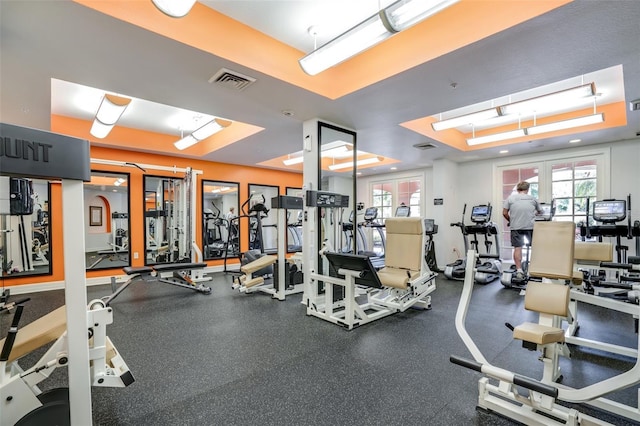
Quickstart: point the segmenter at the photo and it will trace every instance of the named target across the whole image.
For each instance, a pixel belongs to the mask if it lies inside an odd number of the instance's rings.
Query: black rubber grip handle
[[[531,390],[554,398],[558,398],[558,388],[540,382],[534,379],[528,378],[528,377],[515,374],[513,382],[517,385],[524,387]]]
[[[481,372],[482,364],[476,361],[465,358],[460,357],[455,355],[451,355],[450,358],[450,362],[476,371]]]
[[[23,305],[17,305],[12,322],[7,336],[0,355],[0,362],[6,362],[9,358],[11,352],[17,335],[18,330],[18,326],[24,307]]]
[[[603,267],[613,268],[630,270],[633,268],[631,264],[623,263],[605,262],[601,262],[599,266]]]
[[[547,385],[536,380],[518,374],[514,374],[513,384],[524,387],[533,391],[556,398],[558,395],[558,389],[553,386]],[[450,362],[482,373],[482,364],[476,361],[460,357],[455,355],[450,355]]]

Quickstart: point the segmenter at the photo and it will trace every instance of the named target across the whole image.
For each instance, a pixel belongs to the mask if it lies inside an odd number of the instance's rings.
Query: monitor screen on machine
[[[477,222],[484,222],[489,221],[491,214],[491,206],[485,205],[481,205],[477,206],[473,206],[471,216],[472,221]]]
[[[626,200],[608,200],[606,201],[597,201],[593,203],[593,219],[599,222],[608,223],[613,223],[621,221],[626,218]]]

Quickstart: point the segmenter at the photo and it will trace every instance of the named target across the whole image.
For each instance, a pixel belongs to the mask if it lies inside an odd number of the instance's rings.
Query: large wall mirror
[[[30,275],[51,274],[51,247],[50,243],[51,233],[50,216],[51,206],[49,205],[50,195],[50,184],[47,180],[4,177],[0,177],[0,228],[0,255],[1,277],[6,278]]]
[[[273,254],[277,253],[277,212],[272,210],[271,199],[279,195],[279,186],[249,184],[248,188],[249,190],[250,198],[243,203],[243,215],[249,215],[249,250],[258,250],[264,253]]]
[[[288,209],[286,213],[287,221],[287,251],[290,253],[298,252],[302,251],[303,247],[302,231],[303,211],[302,209],[296,210],[292,209]],[[286,195],[289,196],[298,197],[302,198],[303,192],[301,188],[286,187]]]
[[[120,268],[130,265],[129,222],[129,174],[98,171],[91,171],[91,182],[84,182],[85,243],[86,269],[91,270],[97,269]]]
[[[175,263],[191,260],[191,243],[192,239],[189,220],[190,209],[188,205],[190,197],[187,179],[144,175],[145,249],[145,265],[164,263]]]
[[[202,211],[203,255],[205,260],[216,259],[227,257],[237,257],[239,253],[239,223],[237,218],[239,210],[239,198],[238,194],[239,184],[234,182],[215,181],[203,180],[201,189],[202,203]]]
[[[332,246],[341,251],[346,252],[357,253],[357,239],[353,237],[353,231],[357,222],[357,214],[355,210],[356,180],[356,162],[357,156],[356,133],[327,123],[318,122],[319,157],[318,161],[321,166],[318,168],[319,174],[320,189],[349,196],[349,207],[344,209],[332,209],[320,212],[323,232],[318,233],[317,247],[321,247],[322,239],[327,239]],[[351,217],[352,223],[348,225]]]

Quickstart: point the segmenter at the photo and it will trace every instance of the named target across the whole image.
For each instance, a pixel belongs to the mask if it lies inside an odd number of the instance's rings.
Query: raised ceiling
[[[118,2],[60,1],[0,2],[0,121],[50,130],[59,120],[89,121],[93,113],[74,110],[67,92],[58,93],[51,79],[128,96],[200,114],[227,118],[247,125],[238,142],[231,141],[210,153],[197,152],[185,155],[228,163],[254,165],[301,149],[302,121],[316,117],[357,130],[359,149],[399,160],[399,170],[428,166],[438,158],[463,161],[497,156],[500,146],[465,152],[400,124],[619,65],[622,70],[625,103],[640,98],[640,2],[600,1],[576,1],[561,5],[550,1],[548,12],[472,42],[376,82],[361,83],[381,69],[379,64],[354,79],[364,87],[332,95],[322,91],[339,85],[340,73],[319,89],[304,87],[305,77],[273,76],[266,66],[284,68],[278,62],[267,64],[269,54],[262,59],[264,66],[211,53],[201,47],[194,47],[159,33],[171,33],[179,23],[163,15],[135,25],[94,9]],[[379,2],[360,0],[357,11],[340,11],[343,1],[206,1],[195,5],[199,9],[210,7],[257,30],[255,36],[245,40],[219,34],[210,28],[192,28],[193,34],[203,40],[215,33],[215,42],[234,54],[258,46],[267,38],[282,44],[301,56],[313,48],[313,39],[305,33],[309,26],[323,23],[308,21],[328,13],[351,18],[332,30],[336,34],[375,12]],[[640,127],[640,113],[626,110],[626,125],[570,135],[581,138],[584,145],[637,138]],[[124,122],[129,128],[156,131],[156,139],[170,142],[178,137],[178,131],[151,127],[161,121],[162,111],[155,110]],[[222,67],[256,78],[256,82],[240,92],[207,82]],[[543,151],[567,147],[568,135],[508,145],[509,155]],[[462,0],[462,5],[501,9],[506,2]],[[478,18],[466,29],[470,34],[483,32],[490,23]],[[435,149],[417,150],[413,145],[433,142]],[[383,173],[389,169],[374,167],[366,173]],[[397,42],[396,53],[411,44]],[[160,25],[157,29],[147,30],[144,26]],[[424,39],[423,51],[431,41]],[[425,52],[413,51],[414,56]]]

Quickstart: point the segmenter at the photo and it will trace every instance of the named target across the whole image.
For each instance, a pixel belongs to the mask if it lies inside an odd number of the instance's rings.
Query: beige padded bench
[[[240,271],[247,275],[240,276],[239,280],[241,284],[248,288],[265,283],[263,277],[253,277],[249,278],[251,275],[253,273],[268,266],[274,265],[278,257],[271,255],[265,255],[245,265],[241,266]]]
[[[567,280],[571,279],[573,275],[573,262],[575,242],[575,224],[571,222],[541,222],[534,223],[531,261],[529,267],[529,275],[541,278]],[[566,285],[544,282],[529,281],[526,288],[525,297],[525,309],[552,316],[555,315],[565,317],[569,316],[570,287]],[[514,328],[513,338],[539,345],[564,342],[564,331],[560,328],[538,323],[526,322]]]
[[[13,347],[8,359],[9,362],[19,359],[25,355],[45,345],[58,339],[66,330],[66,312],[65,305],[34,321],[23,327],[19,327]],[[5,338],[0,341],[0,348],[3,347]]]
[[[570,287],[566,285],[549,283],[540,283],[530,281],[527,285],[525,297],[525,309],[546,314],[567,317],[569,313]],[[514,328],[513,335],[514,338],[539,345],[564,342],[564,330],[560,328],[543,325],[536,323],[526,322]]]
[[[583,278],[583,273],[578,270],[580,263],[594,265],[599,265],[600,262],[613,262],[613,244],[606,242],[587,242],[577,241],[575,242],[574,259],[574,267],[573,276],[574,282],[580,283]]]
[[[561,222],[539,221],[534,223],[532,243],[532,249],[531,258],[528,271],[530,276],[552,279],[572,279],[573,275],[573,266],[575,239],[575,224],[572,222]]]
[[[420,277],[423,252],[423,233],[422,218],[411,217],[409,218],[388,218],[385,222],[386,234],[385,267],[378,271],[378,276],[381,283],[385,286],[401,289],[407,289],[408,283]]]

